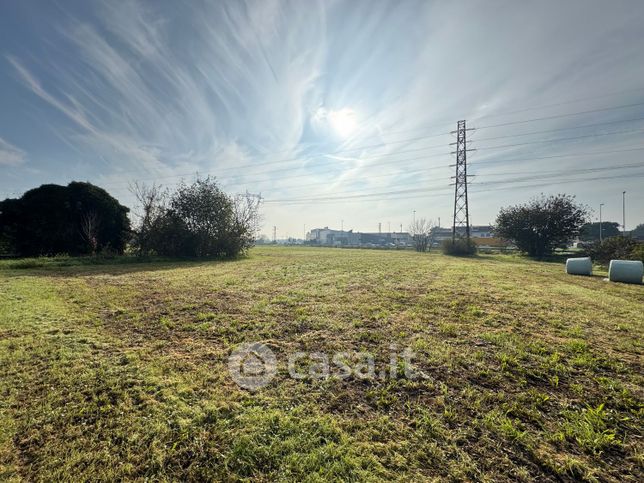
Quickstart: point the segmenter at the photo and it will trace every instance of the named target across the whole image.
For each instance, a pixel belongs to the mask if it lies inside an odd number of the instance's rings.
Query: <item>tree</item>
[[[90,248],[92,255],[95,255],[98,247],[98,235],[99,219],[97,213],[94,211],[88,211],[81,216],[81,221],[80,228],[81,234]]]
[[[540,258],[552,253],[555,248],[566,248],[578,235],[589,214],[588,208],[575,202],[574,196],[561,194],[546,197],[542,195],[531,200],[526,204],[502,208],[496,220],[495,232],[497,236],[511,241],[523,252],[530,256]]]
[[[408,230],[412,238],[415,250],[419,252],[423,252],[430,251],[433,240],[433,231],[434,225],[432,221],[421,218],[416,220],[411,224],[409,226]]]
[[[200,179],[189,185],[183,184],[173,193],[169,193],[158,187],[134,186],[133,190],[141,206],[135,231],[135,245],[140,254],[156,253],[162,255],[196,257],[233,257],[248,250],[254,244],[259,225],[259,199],[247,194],[231,197],[222,191],[213,178]]]
[[[260,224],[261,218],[259,209],[260,207],[261,198],[252,195],[248,193],[236,195],[233,199],[233,222],[232,231],[229,235],[233,244],[234,254],[245,251],[253,246],[260,228]]]
[[[147,254],[151,251],[151,247],[153,232],[153,228],[164,213],[167,208],[168,191],[160,186],[155,184],[148,186],[144,184],[135,183],[130,186],[130,191],[134,196],[137,201],[138,205],[134,213],[136,219],[133,244],[139,255]]]
[[[640,245],[637,241],[629,237],[618,236],[606,239],[601,242],[597,241],[590,246],[585,250],[585,254],[591,257],[593,261],[599,262],[607,265],[612,259],[621,260],[639,260],[641,257]]]
[[[630,235],[634,238],[638,240],[644,240],[644,224],[638,224],[637,227],[630,232]]]
[[[585,223],[581,228],[579,235],[580,240],[585,241],[595,241],[600,240],[600,222]],[[601,238],[609,238],[621,235],[620,228],[620,224],[616,222],[601,222]]]
[[[127,214],[130,209],[121,205],[103,189],[90,183],[72,182],[65,186],[49,184],[28,191],[19,199],[9,199],[0,203],[0,239],[9,240],[9,251],[20,256],[29,256],[52,255],[63,253],[74,255],[90,254],[108,247],[121,254],[130,235],[130,226]]]

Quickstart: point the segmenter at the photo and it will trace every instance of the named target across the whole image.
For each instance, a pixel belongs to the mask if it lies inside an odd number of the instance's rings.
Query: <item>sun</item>
[[[355,111],[349,108],[344,108],[334,111],[332,110],[328,112],[327,116],[329,124],[338,135],[343,138],[347,138],[358,128],[358,120]]]

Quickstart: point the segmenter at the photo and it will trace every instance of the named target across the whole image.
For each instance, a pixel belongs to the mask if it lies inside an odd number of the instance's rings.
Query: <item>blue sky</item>
[[[596,210],[604,202],[604,218],[621,222],[622,191],[627,191],[627,228],[644,220],[644,3],[637,1],[472,1],[452,2],[408,1],[107,2],[69,1],[1,2],[0,15],[0,197],[15,196],[41,183],[87,180],[103,186],[126,205],[134,203],[127,186],[136,181],[172,186],[182,179],[189,181],[198,173],[216,176],[227,191],[261,193],[264,198],[264,233],[278,226],[278,236],[301,236],[306,228],[328,226],[367,231],[408,226],[414,212],[448,226],[452,208],[450,144],[457,120],[467,118],[471,131],[470,173],[475,174],[470,187],[471,221],[476,224],[491,222],[501,206],[522,202],[539,193],[570,193]]]

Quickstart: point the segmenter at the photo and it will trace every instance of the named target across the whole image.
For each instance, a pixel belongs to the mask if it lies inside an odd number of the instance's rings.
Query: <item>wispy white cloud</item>
[[[7,166],[16,166],[21,165],[25,162],[27,157],[26,152],[14,145],[13,145],[2,138],[0,138],[0,165]]]

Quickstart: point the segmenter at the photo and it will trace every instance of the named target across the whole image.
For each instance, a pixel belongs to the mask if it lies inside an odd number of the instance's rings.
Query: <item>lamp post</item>
[[[623,191],[623,222],[622,226],[623,230],[623,236],[625,236],[626,229],[625,222],[625,197],[626,191]]]
[[[415,226],[415,222],[416,218],[415,219],[416,210],[413,210],[413,223]]]
[[[600,207],[599,223],[599,227],[600,243],[604,242],[603,241],[602,224],[602,208],[604,205],[604,203],[600,203],[599,209]]]

